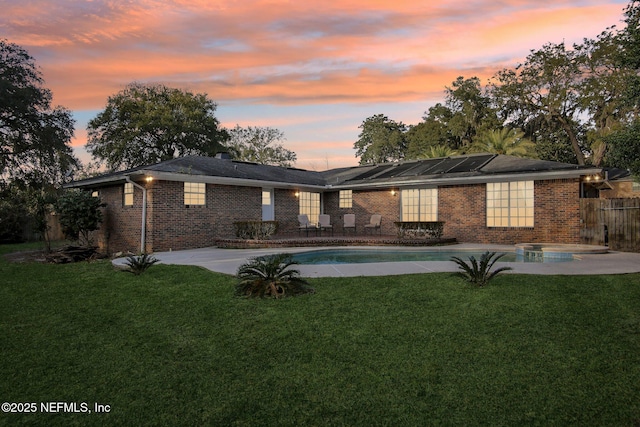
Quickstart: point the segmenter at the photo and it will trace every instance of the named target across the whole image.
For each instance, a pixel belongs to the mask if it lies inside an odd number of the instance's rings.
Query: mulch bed
[[[54,249],[50,252],[43,250],[39,250],[19,252],[10,253],[3,256],[10,262],[30,262],[53,263],[60,264],[84,261],[90,261],[104,257],[98,252],[97,247],[89,247],[68,245],[63,247]]]

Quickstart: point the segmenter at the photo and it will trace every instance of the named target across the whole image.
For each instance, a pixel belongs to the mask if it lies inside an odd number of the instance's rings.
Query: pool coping
[[[537,263],[497,262],[495,266],[509,266],[514,269],[505,273],[510,274],[565,275],[584,275],[640,273],[640,253],[611,252],[604,254],[578,254],[574,262]],[[248,258],[285,252],[294,253],[321,250],[354,249],[353,246],[320,246],[316,247],[303,247],[251,249],[223,249],[215,247],[154,253],[154,257],[164,264],[191,265],[199,266],[220,273],[235,275],[239,266],[243,264]],[[440,272],[458,272],[458,267],[453,261],[411,261],[403,262],[313,265],[296,265],[303,277],[336,277],[385,276]],[[460,244],[429,247],[424,250],[437,251],[465,250],[476,251],[515,252],[515,246],[510,245]],[[360,247],[356,249],[375,250],[400,250],[416,251],[416,247],[371,246]],[[119,258],[112,261],[115,267],[125,266],[126,258]]]

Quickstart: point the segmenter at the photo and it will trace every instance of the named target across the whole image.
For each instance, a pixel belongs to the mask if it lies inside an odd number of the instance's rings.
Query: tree
[[[79,190],[68,190],[60,196],[55,205],[55,209],[63,232],[69,239],[77,240],[81,245],[91,245],[90,232],[98,229],[102,219],[101,207],[105,206],[98,197],[93,197],[90,192]]]
[[[640,1],[636,0],[632,0],[625,10],[625,21],[626,25],[624,29],[618,33],[617,37],[620,44],[619,56],[618,57],[622,65],[636,71],[640,70]],[[627,99],[631,105],[636,108],[640,107],[640,76],[637,72],[629,78],[627,85]]]
[[[228,133],[219,127],[219,121],[214,115],[217,105],[204,94],[197,94],[161,85],[148,85],[133,83],[117,94],[109,98],[105,109],[89,122],[87,148],[94,158],[105,162],[110,170],[120,170],[159,162],[181,156],[190,155],[212,156],[225,149],[223,145],[228,139]]]
[[[583,44],[574,46],[581,58],[582,77],[579,92],[579,99],[582,112],[587,114],[587,118],[584,122],[587,128],[586,135],[587,145],[590,149],[590,163],[599,166],[604,156],[607,148],[605,137],[610,133],[620,128],[631,119],[634,113],[633,105],[629,103],[629,99],[626,95],[629,85],[636,77],[636,71],[621,63],[618,58],[621,47],[618,35],[610,30],[602,32],[595,40],[584,39]]]
[[[476,135],[481,131],[498,127],[499,123],[496,113],[491,106],[491,98],[484,93],[480,79],[476,77],[466,79],[460,75],[453,83],[451,87],[446,87],[446,106],[452,111],[452,116],[448,123],[449,132],[452,138],[449,144],[453,149],[462,149],[471,145]]]
[[[492,94],[497,105],[501,106],[502,117],[505,122],[511,121],[519,127],[526,127],[527,122],[541,118],[548,127],[558,127],[566,134],[571,144],[577,163],[581,165],[585,164],[585,143],[578,138],[579,115],[581,111],[579,92],[582,82],[580,65],[577,51],[566,49],[564,43],[556,44],[549,43],[539,50],[530,52],[523,64],[518,65],[515,70],[507,69],[498,72],[494,77],[495,81],[492,85]]]
[[[605,138],[609,146],[606,160],[609,165],[614,167],[627,169],[638,179],[640,179],[640,121],[636,121],[629,126],[612,133]]]
[[[406,134],[407,144],[407,158],[412,159],[424,158],[426,153],[430,153],[433,146],[451,147],[451,133],[447,125],[454,113],[447,107],[439,103],[428,110],[423,117],[423,121],[415,125],[410,126]]]
[[[480,152],[510,155],[519,157],[536,158],[535,149],[535,144],[528,139],[524,137],[524,132],[511,128],[506,127],[499,130],[488,131],[481,134],[470,148],[470,152]]]
[[[33,58],[22,47],[4,40],[0,40],[0,175],[3,180],[19,179],[28,182],[60,184],[77,165],[77,160],[73,155],[69,144],[74,132],[74,121],[69,111],[62,107],[51,108],[52,93],[43,86],[43,80]]]
[[[431,153],[431,146],[448,146],[451,151],[464,152],[473,142],[478,134],[490,129],[494,129],[501,126],[496,112],[492,105],[491,98],[482,87],[480,79],[476,77],[466,79],[460,75],[450,86],[445,88],[445,104],[437,104],[429,109],[423,117],[423,122],[411,127],[407,133],[408,147],[407,159],[422,158]]]
[[[284,140],[284,133],[277,129],[266,127],[253,127],[251,126],[244,128],[237,126],[229,131],[230,137],[229,141],[227,145],[233,157],[238,160],[252,162],[269,165],[276,165],[286,167],[293,167],[297,157],[295,153],[283,147],[280,142]]]
[[[404,159],[407,145],[405,136],[406,126],[401,122],[396,122],[381,114],[377,114],[366,119],[359,127],[362,131],[359,135],[359,139],[353,144],[356,151],[356,157],[360,157],[360,165],[382,163]]]

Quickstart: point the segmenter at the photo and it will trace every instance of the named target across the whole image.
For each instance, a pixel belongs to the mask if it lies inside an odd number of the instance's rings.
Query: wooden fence
[[[613,250],[636,252],[640,252],[640,198],[629,198],[625,199],[580,199],[581,231],[580,236],[582,244],[607,245]]]

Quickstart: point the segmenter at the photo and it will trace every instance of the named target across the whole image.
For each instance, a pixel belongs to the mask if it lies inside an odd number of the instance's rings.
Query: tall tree
[[[432,146],[448,146],[451,151],[459,151],[464,152],[473,142],[478,134],[493,129],[501,127],[496,111],[493,107],[489,93],[482,87],[480,79],[476,77],[466,79],[460,75],[450,86],[445,88],[445,104],[438,103],[426,112],[421,123],[411,127],[407,133],[408,147],[407,158],[420,158],[433,153],[431,149]]]
[[[521,127],[526,127],[528,122],[542,118],[548,127],[558,127],[564,131],[569,140],[578,164],[585,164],[585,143],[578,138],[579,115],[581,111],[579,92],[582,82],[580,64],[576,50],[566,50],[564,43],[555,44],[549,43],[539,50],[530,52],[523,64],[518,65],[515,69],[505,69],[497,73],[492,84],[492,92],[495,102],[502,107],[502,119],[506,122],[510,121]]]
[[[627,83],[627,98],[634,107],[640,107],[640,72],[640,41],[640,1],[636,0],[632,0],[624,11],[626,27],[618,33],[618,38],[621,48],[619,58],[622,65],[636,71],[636,73],[631,77]]]
[[[483,90],[480,79],[476,77],[466,79],[460,75],[453,83],[451,87],[446,87],[446,106],[452,111],[452,116],[448,123],[448,128],[452,138],[449,145],[455,149],[463,149],[472,144],[476,135],[482,131],[498,127],[499,124],[496,113],[491,106],[491,99]]]
[[[51,108],[52,92],[43,86],[44,82],[33,58],[22,47],[4,40],[0,40],[0,178],[5,181],[18,179],[39,185],[60,184],[77,165],[77,160],[73,155],[70,143],[74,130],[74,123],[70,111],[62,107]]]
[[[590,150],[590,162],[595,165],[600,165],[605,154],[607,146],[604,138],[610,133],[619,129],[631,120],[634,114],[634,108],[626,94],[629,84],[636,76],[635,70],[622,63],[619,59],[621,47],[618,35],[609,28],[593,40],[585,39],[582,45],[573,46],[580,56],[582,73],[579,94],[580,105],[585,124],[587,128],[587,145]]]
[[[359,127],[362,131],[359,135],[359,139],[353,144],[356,151],[356,157],[360,157],[360,165],[369,164],[382,163],[404,159],[407,146],[405,134],[406,130],[406,126],[401,122],[396,122],[382,114],[378,114],[365,119]]]
[[[217,105],[204,94],[197,94],[161,85],[148,85],[133,83],[117,94],[109,97],[106,108],[88,123],[88,140],[87,149],[95,159],[106,162],[108,168],[112,170],[120,170],[158,162],[185,155],[197,155],[212,156],[220,151],[224,151],[224,144],[228,138],[228,133],[219,126],[219,121],[214,115]]]
[[[634,175],[636,179],[640,180],[640,121],[636,121],[629,126],[608,135],[606,139],[610,147],[607,154],[607,163],[615,167],[628,169]]]
[[[230,137],[227,147],[235,159],[269,165],[276,165],[286,167],[293,167],[297,157],[295,153],[285,148],[281,143],[284,139],[284,133],[278,129],[267,127],[255,127],[249,126],[245,128],[237,126],[229,131]]]
[[[444,147],[448,147],[452,150],[456,144],[452,143],[452,136],[448,125],[454,113],[447,107],[441,103],[437,103],[427,111],[423,117],[423,121],[415,125],[410,126],[406,134],[407,144],[407,158],[412,159],[417,159],[431,156],[434,152],[430,149],[435,146]]]

